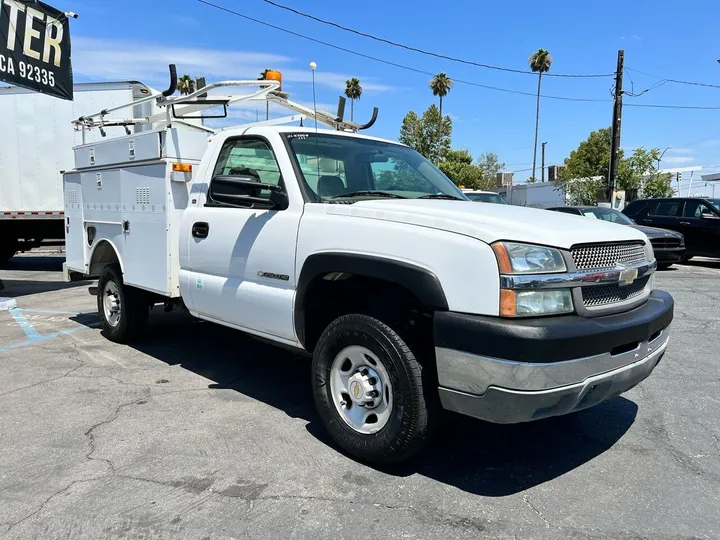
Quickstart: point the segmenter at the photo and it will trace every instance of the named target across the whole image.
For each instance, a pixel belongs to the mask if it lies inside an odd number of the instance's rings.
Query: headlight
[[[496,256],[501,274],[536,274],[566,272],[566,266],[562,255],[559,250],[546,247],[510,242],[498,242],[492,246]]]
[[[526,291],[519,291],[503,289],[501,295],[500,315],[507,317],[525,317],[572,313],[574,309],[570,290],[566,289]]]

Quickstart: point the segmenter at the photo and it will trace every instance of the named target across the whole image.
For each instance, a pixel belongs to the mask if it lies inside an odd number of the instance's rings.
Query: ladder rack
[[[356,132],[371,127],[377,119],[378,110],[375,106],[371,120],[363,125],[344,120],[345,98],[340,96],[337,114],[312,109],[288,99],[289,94],[278,91],[281,82],[273,80],[233,80],[217,82],[203,87],[188,95],[182,96],[173,96],[177,88],[177,74],[175,65],[169,65],[171,82],[168,89],[160,93],[152,94],[134,101],[80,117],[72,122],[76,131],[83,131],[83,138],[86,131],[97,127],[105,137],[104,127],[123,126],[129,135],[129,126],[152,124],[154,128],[162,129],[170,127],[175,123],[214,133],[218,130],[190,123],[185,119],[199,119],[201,116],[190,116],[213,107],[222,106],[226,114],[214,118],[226,117],[228,106],[243,101],[258,101],[274,103],[300,114],[270,121],[246,124],[242,126],[261,125],[270,125],[292,121],[307,117],[340,131]],[[149,116],[136,118],[108,118],[111,113],[153,101],[164,111]],[[258,85],[261,89],[246,95],[207,97],[210,90],[227,87],[253,87]]]

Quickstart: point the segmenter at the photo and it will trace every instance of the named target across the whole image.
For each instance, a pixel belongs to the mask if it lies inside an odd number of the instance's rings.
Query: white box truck
[[[65,230],[63,224],[64,201],[61,171],[73,168],[73,146],[81,144],[83,134],[73,128],[72,120],[103,108],[127,103],[151,94],[153,90],[138,82],[109,82],[105,83],[79,83],[74,85],[74,101],[65,101],[19,87],[0,86],[0,117],[2,124],[0,131],[0,264],[4,263],[15,254],[39,246],[44,240],[64,241]],[[145,103],[129,111],[134,118],[150,115],[154,109],[154,103]],[[124,127],[108,126],[103,129],[105,135],[112,137],[125,133]],[[103,134],[98,130],[85,132],[86,142],[103,139]],[[133,132],[141,132],[150,128],[146,125],[137,124],[131,127]]]
[[[646,235],[630,227],[531,208],[470,201],[448,178],[417,152],[399,143],[358,134],[363,127],[330,114],[301,108],[275,92],[275,82],[254,95],[304,112],[335,129],[257,124],[230,128],[208,135],[186,128],[170,115],[147,133],[77,146],[75,168],[64,175],[68,254],[65,279],[98,278],[97,303],[105,337],[122,343],[139,337],[152,305],[183,306],[195,317],[234,328],[312,356],[312,376],[297,383],[310,385],[320,420],[336,444],[360,460],[382,465],[406,460],[427,444],[444,408],[495,423],[525,422],[574,412],[608,400],[632,388],[651,374],[667,350],[674,301],[668,293],[655,289],[656,259]],[[203,106],[197,93],[158,101],[167,108],[183,102]],[[107,120],[97,115],[77,121],[83,128],[98,128]],[[258,81],[230,81],[208,86],[257,85]]]

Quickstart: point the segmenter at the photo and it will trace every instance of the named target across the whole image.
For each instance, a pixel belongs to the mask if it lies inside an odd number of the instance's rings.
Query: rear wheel
[[[391,328],[379,320],[365,315],[353,314],[340,317],[328,326],[320,338],[313,357],[313,392],[316,406],[322,422],[336,444],[358,459],[378,465],[387,465],[406,460],[421,450],[431,440],[431,429],[438,411],[437,401],[434,396],[436,388],[424,381],[422,366],[404,340]]]
[[[0,244],[0,264],[4,264],[14,257],[17,252],[18,244],[16,240],[12,240],[10,241],[6,241]]]
[[[143,331],[147,324],[149,312],[148,301],[144,292],[138,289],[127,286],[123,283],[121,271],[119,265],[109,265],[104,268],[98,283],[97,303],[105,336],[112,341],[120,343],[126,343],[132,341]]]

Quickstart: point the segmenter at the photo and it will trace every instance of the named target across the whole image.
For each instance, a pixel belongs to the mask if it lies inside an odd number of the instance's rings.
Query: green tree
[[[596,203],[598,193],[606,184],[610,160],[611,132],[610,128],[603,128],[592,132],[586,140],[580,143],[577,149],[572,151],[569,157],[565,159],[566,168],[556,182],[568,195],[570,204],[577,205],[592,205]],[[620,150],[620,157],[622,160],[622,150]]]
[[[641,196],[644,198],[648,198],[671,197],[675,194],[671,184],[672,175],[669,173],[656,173],[645,180]]]
[[[501,172],[505,167],[505,163],[500,161],[498,155],[491,152],[480,154],[477,159],[477,166],[481,169],[483,176],[483,181],[484,189],[488,189],[497,186],[497,174]]]
[[[641,147],[636,149],[630,157],[621,161],[619,168],[617,182],[618,187],[622,189],[639,189],[641,198],[671,196],[673,192],[670,183],[671,175],[666,173],[662,174],[656,169],[660,154],[660,148],[646,149]]]
[[[443,99],[450,91],[454,82],[443,71],[434,76],[429,84],[434,96],[439,96],[439,113],[442,118]]]
[[[505,165],[499,162],[497,155],[493,153],[481,154],[474,165],[472,155],[466,148],[461,150],[450,150],[445,153],[437,167],[443,172],[457,185],[469,189],[488,190],[496,187],[496,175]]]
[[[187,73],[178,79],[178,89],[181,95],[187,95],[192,94],[195,90],[195,81]]]
[[[568,195],[571,204],[588,205],[596,205],[598,193],[604,189],[607,183],[611,150],[611,128],[604,128],[592,132],[565,160],[566,167],[557,183]],[[659,148],[647,149],[641,147],[634,150],[632,155],[626,158],[623,151],[619,150],[619,163],[615,186],[620,189],[638,189],[641,197],[653,197],[670,196],[673,192],[670,186],[670,174],[659,174],[656,164],[660,154]]]
[[[344,92],[347,97],[351,100],[351,121],[354,121],[354,102],[356,99],[360,99],[363,91],[358,78],[352,78],[346,81],[346,88]]]
[[[452,123],[449,117],[441,118],[438,108],[433,104],[419,117],[414,111],[410,111],[403,120],[400,132],[399,141],[416,150],[433,163],[438,163],[446,152],[450,150]]]
[[[533,160],[533,171],[532,178],[536,177],[537,143],[538,139],[541,84],[542,74],[548,72],[552,64],[552,58],[548,50],[538,49],[539,50],[529,57],[529,65],[532,71],[538,73],[537,99],[536,110],[536,119]]]

